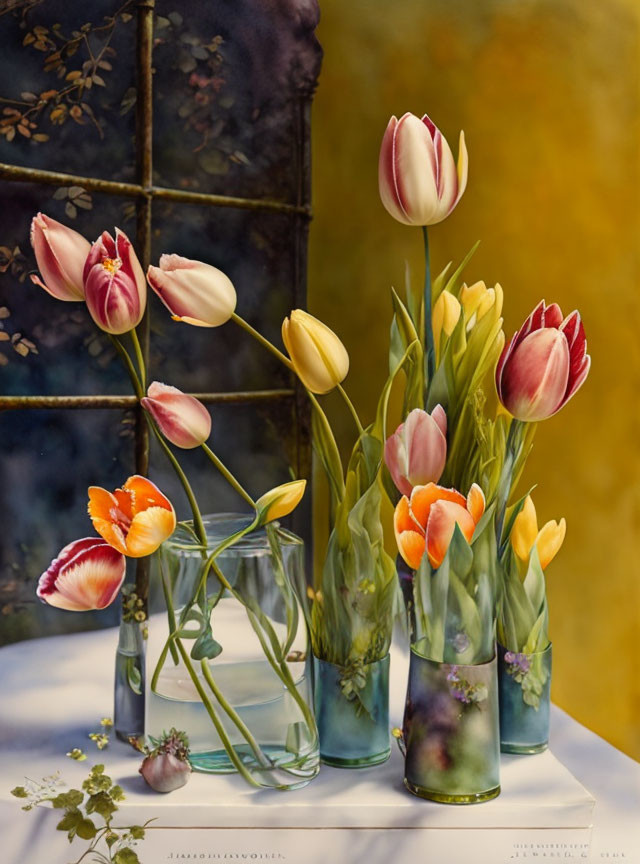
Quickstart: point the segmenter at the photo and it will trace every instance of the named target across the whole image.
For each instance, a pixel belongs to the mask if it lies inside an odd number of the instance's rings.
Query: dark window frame
[[[296,193],[294,202],[203,193],[153,185],[153,103],[152,68],[154,0],[138,0],[136,28],[136,119],[135,123],[136,183],[127,183],[0,163],[0,180],[58,186],[77,186],[107,195],[133,198],[136,202],[136,249],[145,273],[150,262],[153,201],[159,200],[217,208],[235,208],[276,212],[291,215],[294,225],[293,239],[294,269],[293,299],[295,307],[304,307],[306,302],[307,240],[311,216],[310,195],[310,110],[315,82],[306,89],[299,89],[294,104],[295,163],[292,167],[296,178]],[[311,478],[311,433],[310,410],[306,395],[298,380],[292,380],[290,388],[225,392],[193,393],[206,404],[276,402],[285,400],[292,404],[295,427],[295,463],[292,467],[298,477]],[[138,404],[135,396],[108,396],[102,395],[0,396],[0,410],[59,409],[69,410],[96,409],[118,410],[135,408]],[[135,467],[137,473],[147,474],[149,467],[149,435],[142,411],[138,405],[135,426]],[[136,589],[140,597],[147,598],[149,558],[138,559],[136,570]],[[139,331],[144,359],[148,362],[150,313],[148,305]],[[308,536],[308,531],[294,521],[294,530]]]

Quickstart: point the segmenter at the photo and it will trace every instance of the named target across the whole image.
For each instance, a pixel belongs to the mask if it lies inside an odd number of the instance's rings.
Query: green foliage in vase
[[[330,440],[325,442],[321,426],[317,419],[314,427],[315,443],[333,488],[334,516],[325,561],[309,618],[313,651],[316,657],[343,667],[345,671],[344,686],[352,694],[367,682],[362,673],[362,666],[385,658],[390,646],[397,593],[395,562],[385,550],[380,514],[383,492],[383,453],[389,397],[394,380],[402,369],[415,368],[419,360],[419,343],[410,318],[400,302],[393,367],[381,394],[374,422],[361,431],[351,455],[343,483]]]
[[[426,554],[415,574],[414,589],[416,620],[416,640],[422,655],[437,662],[465,665],[480,664],[490,661],[494,655],[495,628],[494,623],[496,598],[500,589],[499,566],[496,548],[494,517],[496,512],[493,506],[487,510],[478,524],[471,542],[467,542],[457,524],[443,562],[437,569],[433,569]]]

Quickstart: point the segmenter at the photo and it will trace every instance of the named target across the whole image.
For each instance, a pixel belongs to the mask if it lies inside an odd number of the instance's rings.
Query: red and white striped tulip
[[[224,324],[231,318],[236,306],[236,293],[232,282],[223,272],[209,264],[185,258],[175,254],[163,254],[159,261],[159,267],[149,266],[147,276],[150,286],[170,312],[175,320],[202,327],[215,327]]]
[[[79,233],[40,212],[32,220],[30,238],[42,279],[34,274],[30,275],[32,282],[44,289],[55,298],[65,301],[81,301],[85,300],[83,273],[84,266],[92,245]]]
[[[414,487],[424,485],[430,482],[437,483],[445,467],[447,452],[447,421],[445,412],[441,405],[437,405],[430,414],[423,410],[417,408],[410,412],[405,422],[399,425],[394,434],[387,439],[385,445],[385,461],[395,485],[403,495],[410,496]]]
[[[405,113],[399,120],[392,115],[383,137],[379,160],[379,190],[383,205],[394,218],[403,224],[421,226],[436,224],[445,219],[458,203],[466,188],[468,173],[468,157],[465,143],[464,132],[460,131],[458,161],[456,166],[451,150],[445,138],[426,114],[421,119],[410,113]]]
[[[102,330],[115,335],[120,335],[131,330],[139,324],[144,314],[146,303],[147,288],[143,271],[129,238],[119,229],[115,228],[115,239],[106,230],[92,246],[84,267],[84,287],[86,304],[93,319]]]
[[[99,537],[90,537],[77,540],[65,546],[40,578],[36,593],[41,600],[52,606],[72,611],[86,611],[106,608],[115,600],[125,577],[126,561],[123,555]]]
[[[211,435],[211,416],[203,404],[195,397],[185,394],[177,388],[155,381],[148,387],[147,396],[141,400],[142,406],[151,414],[164,436],[177,447],[189,449],[201,446]]]
[[[455,489],[449,489],[430,483],[424,486],[415,486],[410,497],[403,496],[396,506],[394,517],[394,530],[399,553],[411,569],[418,569],[426,550],[431,565],[435,570],[443,563],[457,523],[467,542],[471,542],[476,526],[485,511],[485,496],[477,484],[472,485],[466,498]]]
[[[546,306],[542,300],[503,350],[496,369],[496,387],[501,403],[516,419],[527,422],[536,422],[547,418],[558,412],[580,388],[588,375],[591,359],[586,352],[587,346],[583,325],[578,310],[563,319],[560,307],[556,303]]]

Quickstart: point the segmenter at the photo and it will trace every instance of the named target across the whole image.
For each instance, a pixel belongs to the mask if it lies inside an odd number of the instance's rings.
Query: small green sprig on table
[[[119,810],[118,805],[125,797],[122,788],[104,773],[105,765],[99,764],[92,767],[87,778],[82,782],[82,790],[74,789],[65,790],[65,785],[58,774],[43,778],[40,782],[27,779],[25,786],[18,786],[11,790],[11,794],[24,802],[22,809],[26,811],[49,804],[52,808],[62,810],[63,816],[56,826],[57,830],[66,832],[70,843],[77,838],[89,841],[89,846],[73,864],[79,864],[89,856],[94,856],[89,860],[103,864],[141,864],[134,847],[145,838],[145,831],[151,820],[142,825],[113,826],[114,814]],[[98,846],[103,840],[107,851],[99,851]],[[100,826],[98,819],[105,823]]]

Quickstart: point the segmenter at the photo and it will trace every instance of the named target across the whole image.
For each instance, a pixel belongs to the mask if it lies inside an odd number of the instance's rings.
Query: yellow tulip
[[[306,388],[313,393],[323,394],[332,390],[343,381],[349,371],[349,356],[343,344],[333,331],[320,321],[305,311],[297,309],[292,311],[290,317],[285,318],[282,327],[282,337],[296,373]]]
[[[555,556],[562,546],[566,533],[566,522],[563,517],[560,521],[550,520],[538,531],[536,511],[531,496],[527,496],[524,505],[514,522],[511,534],[511,544],[516,555],[523,561],[528,561],[532,548],[536,545],[541,566],[544,570]]]
[[[432,323],[436,358],[439,359],[440,353],[440,347],[443,333],[447,338],[451,336],[460,317],[461,311],[461,305],[457,298],[452,294],[445,290],[440,295],[434,306],[432,314]]]
[[[289,515],[299,504],[304,494],[306,486],[306,480],[302,479],[289,482],[274,488],[266,493],[255,503],[259,516],[260,524],[265,524]]]
[[[466,328],[467,332],[492,309],[494,309],[495,319],[499,318],[502,312],[503,298],[503,290],[497,282],[494,288],[487,288],[485,281],[479,281],[470,286],[463,285],[460,294],[460,299],[465,315]]]

